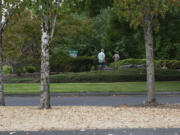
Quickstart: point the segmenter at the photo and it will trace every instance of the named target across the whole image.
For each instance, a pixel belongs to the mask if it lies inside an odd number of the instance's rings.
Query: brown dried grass
[[[0,107],[0,131],[15,131],[22,130],[29,131],[52,130],[73,130],[78,129],[82,130],[87,129],[98,129],[121,128],[180,128],[180,105],[168,105],[152,107],[142,106],[131,106],[121,105],[119,106],[109,107],[81,106],[53,107],[52,109],[46,110],[39,110],[38,107]]]

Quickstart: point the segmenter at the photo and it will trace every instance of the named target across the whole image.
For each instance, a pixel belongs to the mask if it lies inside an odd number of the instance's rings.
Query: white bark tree
[[[42,23],[41,24],[41,80],[40,99],[40,108],[43,109],[47,109],[51,108],[50,99],[50,87],[49,76],[50,72],[49,63],[49,54],[50,44],[54,34],[56,21],[59,11],[63,5],[64,1],[65,0],[39,0],[35,1],[32,1],[32,10],[35,11],[36,14],[34,15],[38,15]]]
[[[16,13],[20,11],[24,2],[21,0],[13,0],[15,1],[9,0],[0,0],[0,105],[3,106],[5,105],[4,91],[3,88],[3,79],[2,68],[3,62],[2,55],[3,39],[3,33],[12,16]]]

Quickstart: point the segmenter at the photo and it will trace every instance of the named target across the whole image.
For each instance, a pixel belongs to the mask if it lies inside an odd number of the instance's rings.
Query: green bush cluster
[[[90,71],[92,67],[97,65],[97,59],[93,57],[87,56],[79,56],[79,57],[72,59],[70,66],[71,66],[71,71],[74,72],[81,72]]]
[[[92,67],[97,65],[97,59],[93,57],[87,56],[79,56],[75,58],[70,57],[68,53],[63,51],[59,51],[55,52],[51,55],[50,60],[50,64],[51,72],[81,72],[90,71]]]
[[[36,67],[32,66],[25,66],[23,70],[24,70],[25,73],[32,73],[36,72]]]
[[[135,64],[139,65],[142,64],[146,64],[146,59],[136,59],[131,58],[127,59],[121,60],[115,63],[113,63],[109,66],[113,67],[114,64],[115,69],[119,69],[119,67],[124,65]]]
[[[57,50],[57,51],[52,52],[50,56],[50,68],[51,72],[69,72],[70,70],[70,63],[72,59],[67,52],[61,50]]]
[[[156,60],[155,63],[156,66],[162,68],[175,69],[180,69],[180,60]]]
[[[180,69],[180,60],[155,60],[155,68],[159,68],[170,69]],[[117,71],[120,67],[120,66],[132,64],[140,65],[142,64],[146,64],[146,59],[136,59],[131,58],[127,59],[121,60],[115,63],[111,63],[110,67],[111,66],[116,65],[114,66]]]
[[[11,71],[13,71],[11,66],[8,65],[4,65],[3,68],[3,74],[9,74],[13,72]]]

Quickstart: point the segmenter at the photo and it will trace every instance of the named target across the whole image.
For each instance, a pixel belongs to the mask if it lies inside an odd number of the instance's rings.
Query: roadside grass
[[[51,83],[50,86],[51,93],[67,92],[146,92],[146,82],[116,82],[114,83]],[[39,94],[40,92],[40,83],[5,83],[4,86],[5,94]],[[158,92],[175,92],[180,91],[180,82],[178,81],[164,81],[162,82],[156,82],[155,84],[157,93]]]

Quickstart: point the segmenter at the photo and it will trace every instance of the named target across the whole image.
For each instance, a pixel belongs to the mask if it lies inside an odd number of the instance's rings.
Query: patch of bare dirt
[[[78,129],[82,130],[87,129],[97,129],[120,128],[176,128],[180,128],[180,105],[168,105],[152,107],[148,106],[147,107],[143,106],[134,106],[118,105],[120,106],[108,107],[77,106],[59,107],[52,107],[52,109],[46,110],[39,110],[38,107],[0,107],[0,131],[15,131],[22,130],[29,131],[52,130],[73,130]]]

